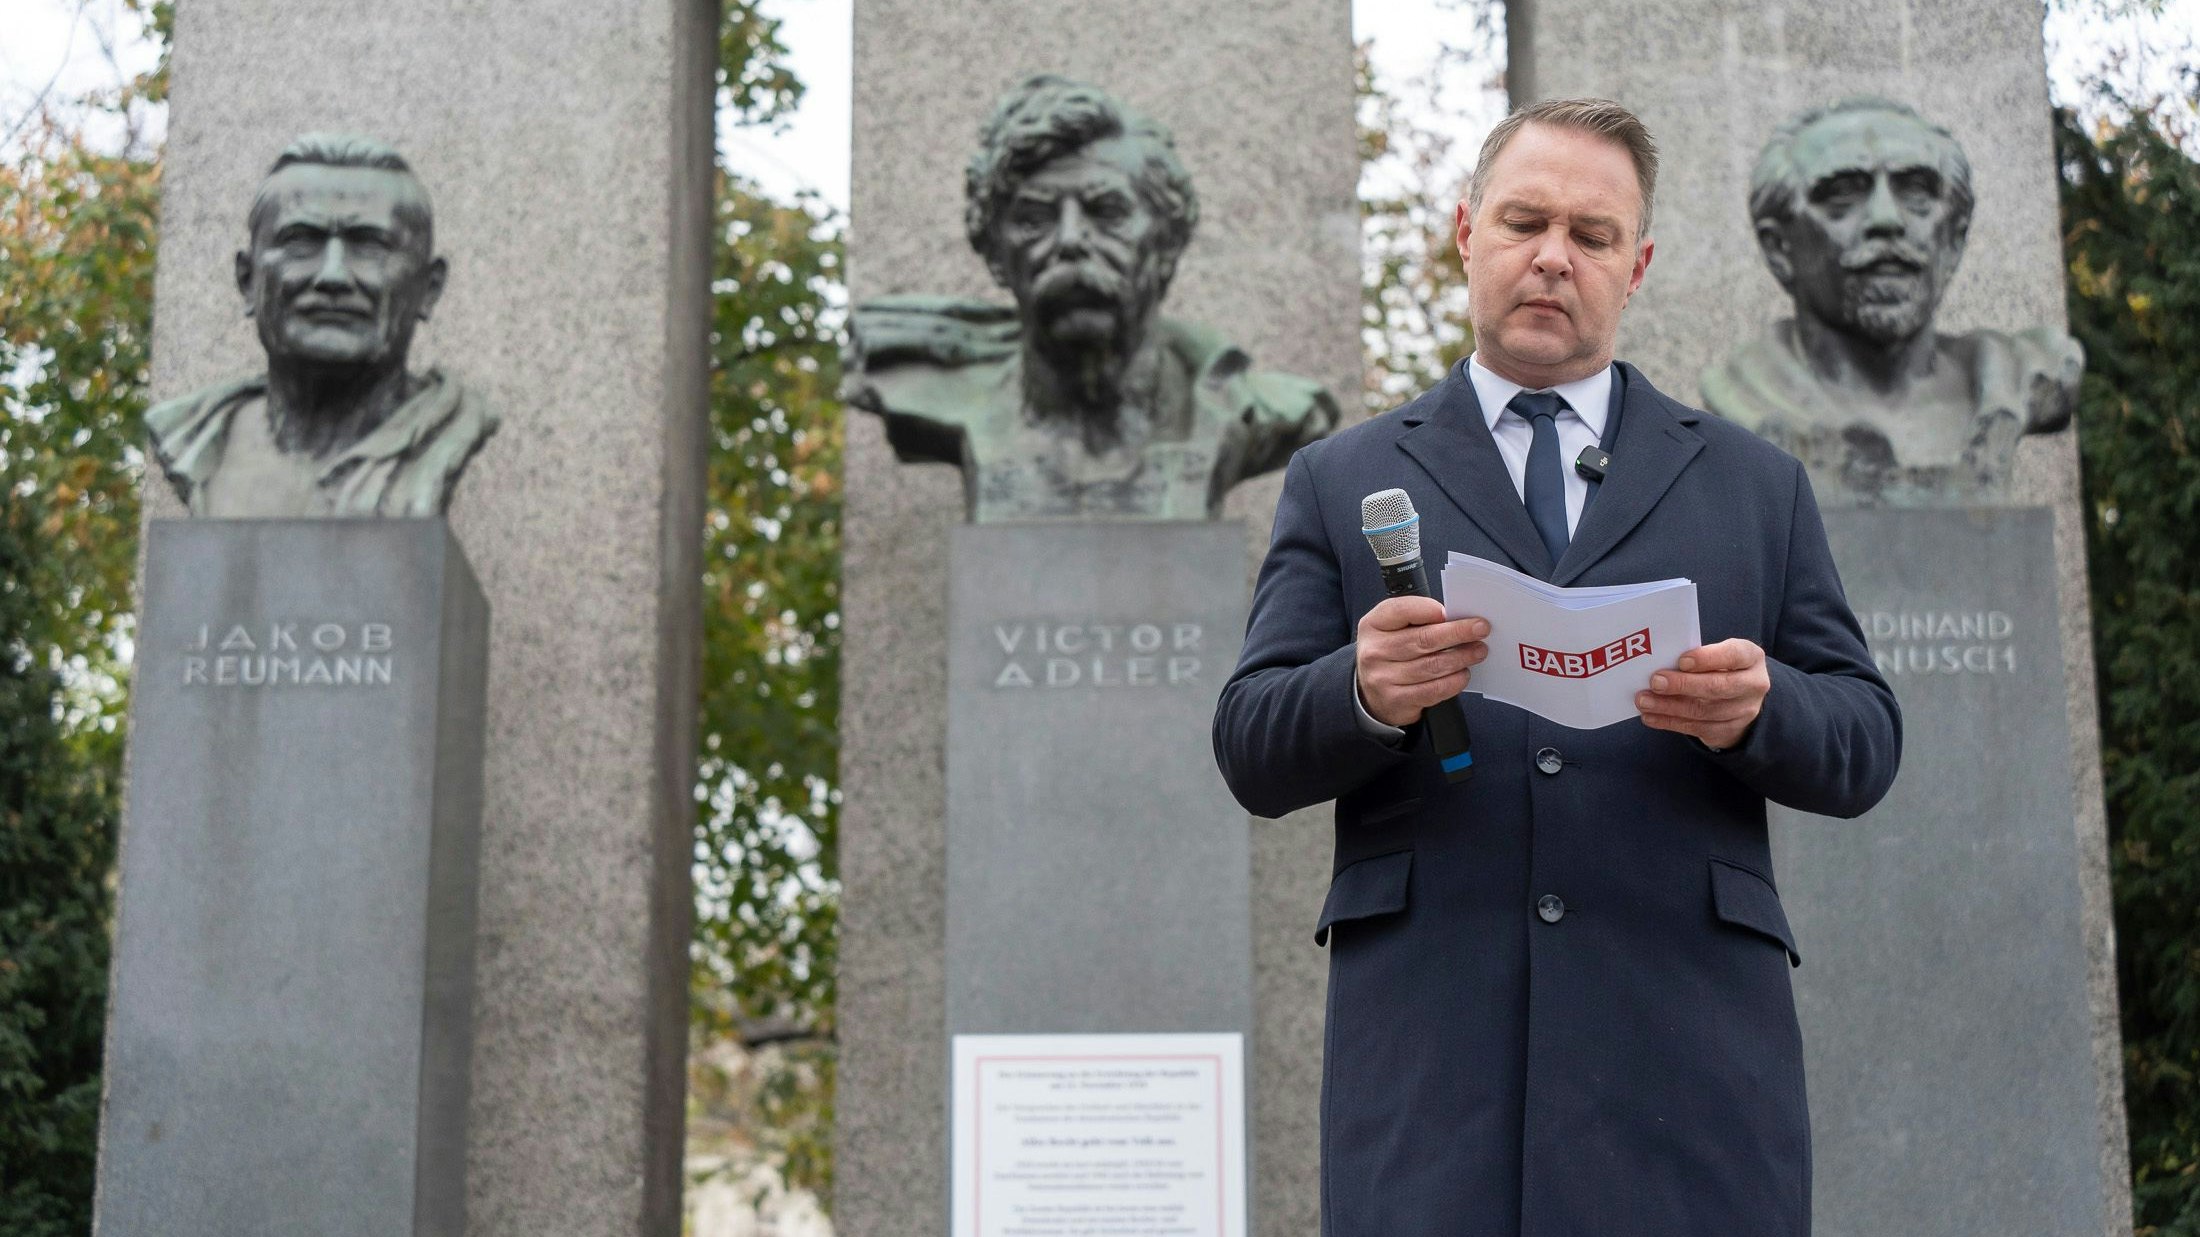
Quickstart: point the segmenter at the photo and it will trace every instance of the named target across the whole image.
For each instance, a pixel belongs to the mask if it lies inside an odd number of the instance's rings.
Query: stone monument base
[[[109,1034],[96,1226],[103,1237],[420,1237],[463,1233],[488,616],[481,589],[442,519],[290,521],[156,521],[150,526],[141,610]]]
[[[946,1013],[949,1033],[1252,1032],[1249,822],[1219,779],[1208,736],[1220,687],[1234,667],[1245,624],[1244,530],[1232,522],[964,525],[953,530],[950,571],[947,781]]]
[[[1828,538],[1872,653],[1903,708],[1905,758],[1896,784],[1877,808],[1854,822],[1773,811],[1779,887],[1804,958],[1795,976],[1813,1127],[1815,1232],[1821,1237],[1875,1237],[1892,1232],[1974,1237],[2013,1233],[2099,1234],[2109,1227],[2101,1185],[2084,934],[2052,545],[2054,512],[2044,508],[1826,511]]]

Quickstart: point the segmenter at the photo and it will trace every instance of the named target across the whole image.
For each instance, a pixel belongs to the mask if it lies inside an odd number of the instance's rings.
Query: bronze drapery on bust
[[[986,123],[966,177],[965,234],[997,282],[1014,296],[1013,307],[941,297],[893,297],[857,305],[852,314],[844,393],[851,405],[882,416],[899,459],[953,463],[963,471],[969,519],[978,523],[1023,519],[1208,519],[1219,514],[1223,495],[1240,480],[1281,467],[1293,451],[1335,429],[1340,413],[1330,392],[1308,379],[1256,370],[1247,354],[1212,329],[1163,317],[1158,311],[1199,219],[1198,199],[1167,130],[1092,86],[1040,74],[1009,90]]]

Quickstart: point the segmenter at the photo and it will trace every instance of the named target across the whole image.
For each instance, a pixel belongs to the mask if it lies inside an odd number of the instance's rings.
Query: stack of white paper
[[[1701,645],[1696,586],[1687,578],[1632,585],[1561,588],[1492,562],[1453,551],[1442,573],[1443,600],[1448,618],[1482,617],[1491,624],[1488,659],[1473,669],[1470,690],[1573,728],[1593,729],[1636,717],[1635,694],[1647,689],[1652,671],[1671,668],[1680,654]]]

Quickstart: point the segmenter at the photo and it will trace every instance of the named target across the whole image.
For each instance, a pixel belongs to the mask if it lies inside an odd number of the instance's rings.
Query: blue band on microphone
[[[1417,514],[1407,519],[1390,525],[1372,528],[1362,528],[1362,534],[1370,536],[1400,530],[1418,523],[1420,517]]]
[[[1461,753],[1455,756],[1447,758],[1441,761],[1441,770],[1448,774],[1473,765],[1473,757],[1471,751]]]

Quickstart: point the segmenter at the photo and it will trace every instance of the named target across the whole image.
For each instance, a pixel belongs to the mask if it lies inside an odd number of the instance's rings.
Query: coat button
[[[1537,913],[1544,922],[1555,924],[1563,918],[1566,909],[1562,899],[1552,893],[1541,896],[1537,904]]]
[[[1555,776],[1561,772],[1563,761],[1562,754],[1554,747],[1544,747],[1535,754],[1535,762],[1537,769],[1544,774]]]

